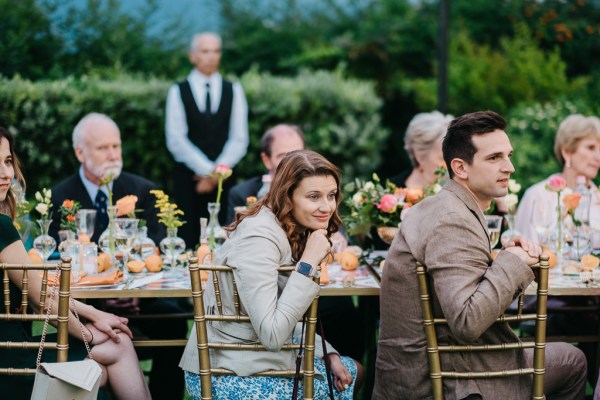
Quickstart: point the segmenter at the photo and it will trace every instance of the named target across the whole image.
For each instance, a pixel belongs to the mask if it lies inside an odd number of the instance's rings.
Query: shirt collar
[[[203,87],[207,83],[211,85],[211,87],[219,82],[221,78],[219,71],[214,73],[209,76],[202,74],[201,72],[194,68],[189,75],[189,79],[195,81],[199,82]]]
[[[79,169],[79,175],[82,182],[86,190],[92,201],[94,202],[98,192],[100,190],[105,193],[108,198],[108,191],[105,185],[99,186],[92,182],[86,177],[83,168],[82,164]],[[110,182],[109,185],[112,191],[113,186],[113,182]]]

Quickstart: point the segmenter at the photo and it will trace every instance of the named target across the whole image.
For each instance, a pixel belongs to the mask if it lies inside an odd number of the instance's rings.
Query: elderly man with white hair
[[[117,124],[105,114],[89,113],[74,128],[72,139],[75,155],[81,164],[78,172],[52,188],[52,196],[53,210],[58,210],[65,199],[78,201],[82,208],[96,208],[97,218],[92,241],[97,243],[100,235],[108,226],[107,204],[108,190],[101,182],[101,178],[112,175],[114,179],[110,185],[114,201],[128,195],[135,195],[138,199],[135,209],[141,209],[137,216],[147,221],[148,234],[157,244],[164,236],[164,228],[159,224],[155,204],[155,197],[149,192],[156,187],[152,182],[140,176],[122,171],[121,135]],[[140,354],[140,358],[153,357],[153,364],[150,376],[150,391],[153,399],[170,399],[183,397],[183,375],[178,368],[179,355],[168,348],[160,348],[149,353]],[[152,299],[113,299],[107,301],[107,307],[112,313],[129,315],[144,314],[178,314],[187,311],[177,299]],[[172,320],[168,323],[158,323],[154,320],[131,321],[130,326],[134,327],[134,334],[139,332],[153,339],[185,338],[187,330],[186,320]],[[50,233],[57,239],[61,213],[55,211]]]

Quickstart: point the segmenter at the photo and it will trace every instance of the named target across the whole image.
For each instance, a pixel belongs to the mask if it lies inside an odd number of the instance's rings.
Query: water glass
[[[492,249],[497,245],[500,238],[500,233],[501,227],[502,217],[497,215],[485,215],[487,226],[487,231],[490,241],[490,245]]]
[[[89,239],[93,236],[95,225],[96,213],[96,209],[80,209],[77,213],[76,218],[77,232],[80,239],[85,235]]]

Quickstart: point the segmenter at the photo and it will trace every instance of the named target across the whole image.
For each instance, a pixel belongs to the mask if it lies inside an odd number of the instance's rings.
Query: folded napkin
[[[115,285],[123,280],[123,272],[118,269],[114,269],[100,275],[90,275],[84,276],[77,282],[72,285],[74,286],[84,286],[107,285]]]
[[[123,281],[123,272],[117,268],[112,270],[98,275],[88,275],[84,273],[77,276],[77,280],[75,280],[75,274],[71,274],[71,286],[84,286],[107,285],[113,285]],[[54,273],[48,273],[48,285],[53,286],[58,285],[57,275]],[[43,272],[39,271],[40,277],[43,275]]]

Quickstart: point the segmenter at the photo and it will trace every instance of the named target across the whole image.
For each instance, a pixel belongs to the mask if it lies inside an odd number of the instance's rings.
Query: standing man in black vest
[[[222,78],[218,71],[221,58],[221,38],[215,33],[206,32],[195,35],[191,44],[189,58],[194,67],[187,79],[172,86],[168,94],[166,108],[166,136],[167,146],[176,162],[173,176],[174,180],[174,196],[179,206],[184,212],[184,220],[188,222],[180,228],[178,233],[186,242],[187,248],[192,248],[198,243],[200,231],[199,217],[208,217],[207,202],[215,201],[217,180],[209,176],[217,165],[224,164],[233,168],[246,153],[248,144],[247,111],[247,104],[242,87],[237,83],[230,82]],[[223,192],[221,212],[223,221],[226,213],[227,196]]]

